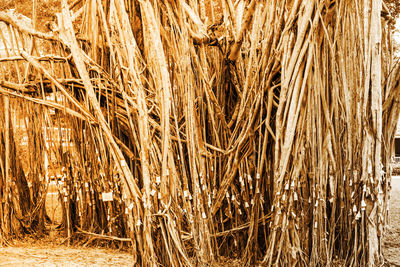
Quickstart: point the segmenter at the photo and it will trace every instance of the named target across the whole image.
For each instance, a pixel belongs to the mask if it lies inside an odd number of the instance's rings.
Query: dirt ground
[[[389,216],[389,220],[388,224],[386,228],[385,236],[383,244],[383,252],[385,259],[389,266],[400,266],[400,176],[392,178],[392,188],[390,204]]]
[[[10,247],[0,248],[0,266],[54,266],[132,266],[130,253],[111,249],[99,248],[87,248],[52,244],[50,241],[44,240],[36,242],[27,242],[29,241],[15,243],[14,246]]]

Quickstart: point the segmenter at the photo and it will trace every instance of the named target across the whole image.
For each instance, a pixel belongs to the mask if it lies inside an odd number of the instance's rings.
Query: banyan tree
[[[222,257],[239,258],[247,265],[260,264],[266,266],[372,266],[383,262],[381,246],[388,214],[391,170],[390,165],[395,130],[400,110],[400,70],[392,59],[391,15],[382,0],[349,1],[345,0],[227,0],[215,1],[193,0],[86,0],[70,1],[62,0],[58,14],[48,23],[48,32],[20,22],[13,12],[0,12],[0,42],[4,48],[0,54],[0,199],[0,239],[2,243],[26,233],[46,233],[45,197],[51,165],[61,169],[58,183],[63,210],[62,228],[71,242],[94,236],[114,242],[123,242],[132,249],[132,263],[144,266],[205,266],[219,261]],[[49,135],[60,134],[57,142],[48,142]]]

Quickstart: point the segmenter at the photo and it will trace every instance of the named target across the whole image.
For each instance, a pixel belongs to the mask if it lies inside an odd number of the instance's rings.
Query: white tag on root
[[[113,201],[113,193],[112,191],[110,192],[103,192],[102,195],[102,199],[104,202]]]

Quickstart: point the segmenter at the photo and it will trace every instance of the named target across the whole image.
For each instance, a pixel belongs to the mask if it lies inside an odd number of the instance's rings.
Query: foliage
[[[36,0],[36,9],[37,29],[44,31],[46,31],[46,22],[52,18],[56,13],[61,11],[60,4],[60,0]],[[5,3],[0,3],[0,11],[10,9],[14,9],[18,12],[30,18],[34,17],[33,16],[33,6],[34,0],[7,0],[3,2]]]
[[[383,2],[385,2],[392,15],[394,19],[397,19],[399,17],[400,13],[400,1],[396,0],[386,0]]]

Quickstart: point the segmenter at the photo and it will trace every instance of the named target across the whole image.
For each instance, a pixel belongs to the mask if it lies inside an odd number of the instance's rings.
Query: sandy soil
[[[112,249],[73,247],[69,247],[62,245],[55,245],[47,241],[42,241],[38,242],[19,242],[10,247],[0,248],[0,266],[72,266],[131,266],[131,254]]]
[[[394,177],[392,180],[392,188],[390,204],[389,216],[389,220],[388,224],[386,228],[383,246],[383,252],[386,262],[390,266],[400,266],[400,177]]]

